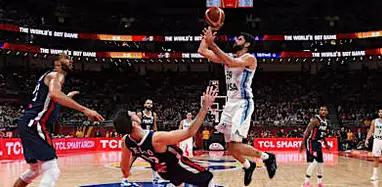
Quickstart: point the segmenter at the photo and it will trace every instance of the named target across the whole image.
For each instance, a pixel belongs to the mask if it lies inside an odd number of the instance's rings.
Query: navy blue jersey
[[[41,124],[52,123],[56,121],[58,119],[59,115],[59,111],[60,105],[52,100],[49,94],[49,88],[44,82],[44,78],[53,70],[50,70],[44,74],[40,77],[34,90],[32,93],[32,97],[31,97],[29,105],[20,118],[21,121],[26,121],[28,122],[32,120],[40,122]]]
[[[148,130],[152,130],[154,126],[154,116],[153,112],[150,111],[150,115],[146,115],[144,111],[140,112],[142,113],[141,125],[142,129]]]
[[[326,130],[328,126],[328,124],[327,120],[323,120],[319,115],[316,115],[315,118],[316,119],[318,120],[320,124],[319,126],[315,126],[310,133],[308,140],[314,141],[318,141],[324,139],[326,135]]]
[[[155,132],[153,131],[147,131],[146,135],[143,138],[141,142],[137,142],[132,139],[128,134],[125,139],[125,143],[129,150],[132,152],[133,156],[140,157],[145,160],[151,165],[152,169],[158,172],[162,173],[166,173],[172,170],[178,166],[179,159],[181,159],[182,155],[182,151],[178,147],[174,146],[167,146],[167,151],[163,153],[156,153],[152,144],[152,138]]]

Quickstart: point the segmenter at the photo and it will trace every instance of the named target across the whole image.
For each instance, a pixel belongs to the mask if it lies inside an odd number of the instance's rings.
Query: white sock
[[[378,172],[378,168],[376,167],[374,167],[373,170],[373,175],[376,176],[377,176]]]
[[[319,175],[317,179],[318,183],[318,184],[322,184],[322,176],[319,177]]]
[[[246,159],[244,163],[243,162],[243,166],[246,170],[247,169],[250,167],[250,162]]]
[[[307,174],[305,178],[305,183],[309,183],[310,179],[310,175],[309,178]]]
[[[156,171],[152,170],[153,180],[157,179]]]
[[[261,159],[263,160],[267,160],[269,157],[269,155],[267,153],[263,152],[262,151]]]

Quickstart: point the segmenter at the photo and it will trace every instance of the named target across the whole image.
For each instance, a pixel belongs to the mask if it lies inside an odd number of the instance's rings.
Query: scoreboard
[[[206,4],[207,8],[212,7],[229,8],[252,8],[253,6],[253,0],[206,0]]]

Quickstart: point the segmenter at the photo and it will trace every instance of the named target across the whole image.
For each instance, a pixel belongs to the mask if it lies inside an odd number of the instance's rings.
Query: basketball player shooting
[[[209,171],[191,161],[182,155],[182,151],[174,145],[195,135],[202,124],[209,109],[213,103],[218,93],[217,89],[212,89],[212,87],[208,87],[202,98],[203,104],[196,118],[188,129],[180,129],[167,132],[143,130],[140,124],[141,122],[139,117],[133,113],[125,110],[121,110],[116,113],[113,118],[113,123],[116,130],[120,133],[126,134],[123,138],[122,149],[121,170],[124,177],[121,186],[138,186],[137,184],[129,182],[130,170],[133,163],[136,158],[139,157],[149,162],[153,170],[155,170],[163,179],[168,180],[175,186],[180,186],[184,183],[195,185],[199,187],[213,187],[213,174]]]
[[[93,120],[104,121],[103,117],[98,113],[79,104],[71,98],[78,93],[77,91],[71,92],[67,95],[61,91],[64,80],[67,73],[71,72],[73,68],[72,59],[65,54],[60,54],[54,62],[54,69],[47,72],[40,77],[33,92],[30,105],[20,117],[18,123],[18,130],[22,143],[24,156],[26,161],[29,165],[29,169],[21,174],[20,178],[15,182],[14,187],[25,187],[41,174],[43,176],[39,187],[50,187],[54,186],[60,175],[60,170],[57,163],[57,156],[53,144],[53,142],[46,129],[46,124],[50,122],[55,122],[59,115],[52,115],[58,108],[61,105],[80,111]]]
[[[328,110],[326,106],[322,106],[320,109],[319,115],[316,115],[310,122],[304,134],[301,145],[300,149],[300,153],[306,149],[307,158],[307,162],[310,163],[307,169],[304,184],[303,182],[303,187],[310,187],[310,178],[314,169],[317,164],[317,173],[318,187],[324,187],[322,182],[323,172],[323,153],[322,149],[321,140],[323,141],[326,149],[329,150],[330,148],[325,138],[328,125],[326,118],[328,114]]]
[[[179,146],[184,153],[184,155],[189,157],[193,157],[193,137],[191,137],[187,139],[181,142],[180,141],[180,146]],[[191,126],[192,122],[192,113],[190,112],[188,112],[185,119],[180,122],[180,126],[179,129],[187,129]]]
[[[218,131],[224,134],[228,152],[236,159],[242,163],[245,172],[244,179],[244,185],[248,186],[252,179],[252,175],[256,167],[256,163],[248,160],[247,157],[252,157],[261,158],[266,166],[269,178],[273,178],[277,169],[276,158],[274,154],[262,152],[249,145],[242,143],[244,138],[247,138],[248,132],[250,127],[251,117],[254,110],[254,106],[253,95],[251,87],[252,81],[257,65],[256,58],[247,52],[254,46],[254,38],[249,34],[243,33],[235,39],[234,47],[235,51],[235,57],[232,57],[221,50],[214,42],[215,33],[212,33],[211,27],[203,30],[203,37],[198,51],[201,55],[215,63],[225,64],[225,76],[226,80],[228,101],[222,114],[220,122],[216,127]]]
[[[374,136],[372,152],[374,159],[374,163],[373,174],[370,180],[374,181],[378,180],[378,173],[379,159],[381,155],[382,149],[382,109],[380,109],[378,113],[379,117],[371,122],[371,126],[368,132],[365,144],[366,147],[370,146],[369,145],[369,140],[374,133]]]

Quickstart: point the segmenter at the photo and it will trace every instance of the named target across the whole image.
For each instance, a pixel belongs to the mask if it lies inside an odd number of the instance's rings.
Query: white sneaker
[[[378,176],[377,175],[373,175],[370,179],[371,181],[375,181],[378,180]]]

